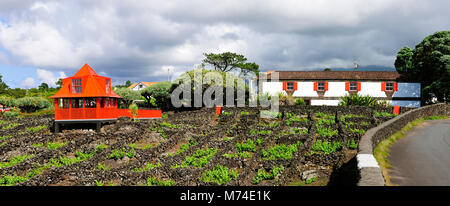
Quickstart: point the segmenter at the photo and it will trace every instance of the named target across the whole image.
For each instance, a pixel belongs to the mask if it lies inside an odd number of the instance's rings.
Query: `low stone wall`
[[[337,112],[348,114],[360,114],[369,116],[375,111],[393,113],[393,107],[376,107],[354,106],[279,106],[279,112],[284,113],[288,112],[291,113],[314,113],[321,112],[327,114],[334,114]],[[251,107],[223,107],[223,111],[228,112],[236,112],[247,111],[254,114],[259,114],[260,111],[264,110],[268,110],[271,108]],[[402,107],[401,111],[404,109]]]
[[[377,127],[368,130],[362,137],[359,146],[357,158],[358,162],[358,168],[360,172],[360,179],[358,183],[359,186],[384,186],[385,182],[380,168],[373,154],[374,148],[383,140],[391,136],[395,133],[403,128],[408,123],[418,118],[439,115],[450,115],[450,104],[441,103],[422,107],[417,109],[411,110],[383,123]]]

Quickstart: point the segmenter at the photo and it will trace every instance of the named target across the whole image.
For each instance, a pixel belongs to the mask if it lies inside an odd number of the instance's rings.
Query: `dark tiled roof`
[[[336,71],[274,71],[279,73],[279,80],[393,80],[391,81],[398,79],[401,75],[395,71]],[[266,79],[270,79],[273,73],[269,73]]]

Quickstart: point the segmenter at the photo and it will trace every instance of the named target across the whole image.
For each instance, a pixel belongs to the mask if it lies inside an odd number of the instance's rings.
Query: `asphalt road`
[[[421,123],[412,129],[401,139],[392,145],[390,153],[389,162],[392,166],[390,174],[392,185],[409,186],[450,186],[450,119],[444,120],[429,120]]]

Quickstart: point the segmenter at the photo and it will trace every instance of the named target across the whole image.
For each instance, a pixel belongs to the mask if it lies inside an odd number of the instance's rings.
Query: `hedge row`
[[[47,99],[40,97],[25,97],[17,99],[9,97],[5,97],[3,96],[1,97],[0,98],[0,104],[5,106],[8,107],[18,107],[23,112],[28,112],[26,113],[34,112],[39,109],[48,108],[52,106],[51,101],[50,103]]]

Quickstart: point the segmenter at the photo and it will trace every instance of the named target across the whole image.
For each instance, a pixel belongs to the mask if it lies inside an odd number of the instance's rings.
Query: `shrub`
[[[4,113],[4,117],[9,118],[18,117],[19,115],[19,113],[14,111],[9,111]]]
[[[274,179],[278,174],[280,172],[285,169],[284,168],[281,164],[281,166],[273,168],[271,173],[268,173],[263,170],[259,169],[256,176],[254,177],[253,182],[254,184],[258,184],[261,180],[266,179],[264,180],[270,179]]]
[[[215,182],[219,184],[220,185],[228,182],[238,177],[238,173],[236,170],[230,169],[224,166],[217,164],[216,168],[212,170],[207,170],[203,173],[202,174],[200,178],[200,181],[207,182]]]
[[[155,99],[154,102],[157,106],[163,109],[167,109],[171,107],[171,95],[170,91],[172,86],[172,82],[158,82],[160,83],[153,84],[141,91],[141,95],[147,100],[147,105],[150,107],[152,103],[151,102],[153,97]]]
[[[130,103],[129,109],[133,117],[134,120],[138,115],[138,108],[137,104],[133,103],[131,105]]]
[[[305,101],[301,98],[297,98],[295,101],[295,105],[306,105]]]
[[[199,168],[201,168],[206,165],[211,158],[217,153],[218,149],[211,149],[207,147],[205,149],[201,150],[201,149],[196,151],[196,153],[191,156],[189,156],[185,157],[185,161],[180,165],[177,165],[173,168],[184,167],[193,166]]]
[[[297,143],[293,144],[292,144],[288,146],[284,144],[279,145],[275,145],[269,148],[267,151],[263,149],[262,151],[261,149],[261,153],[263,160],[267,160],[284,159],[291,159],[293,154],[294,153],[298,151],[298,147],[302,146],[303,144],[302,142],[298,141]]]
[[[341,96],[341,101],[339,102],[339,106],[377,106],[378,104],[377,100],[375,98],[368,95],[364,96],[357,94],[349,94],[351,95],[346,95],[342,97]]]
[[[47,99],[40,97],[22,97],[24,98],[20,98],[15,101],[15,106],[19,107],[22,112],[26,112],[29,113],[37,111],[39,109],[41,109],[46,108],[51,106],[51,104]]]
[[[139,100],[141,96],[140,95],[139,91],[129,90],[131,89],[125,88],[119,88],[113,91],[118,95],[122,97],[120,100],[124,105],[126,109],[127,108],[132,104],[134,100]]]
[[[149,177],[148,176],[146,185],[149,186],[171,186],[175,183],[174,180],[170,179],[166,180],[161,180],[157,179],[154,177]]]
[[[27,128],[28,131],[32,133],[37,132],[41,130],[45,129],[49,126],[45,125],[41,125],[39,126]]]
[[[0,99],[0,104],[7,107],[11,107],[16,105],[15,103],[16,99],[11,97],[1,96]]]
[[[313,154],[316,152],[320,151],[324,153],[325,154],[330,154],[342,148],[342,142],[339,142],[335,141],[331,142],[325,141],[317,140],[313,145],[311,148],[311,154]]]

